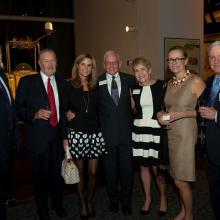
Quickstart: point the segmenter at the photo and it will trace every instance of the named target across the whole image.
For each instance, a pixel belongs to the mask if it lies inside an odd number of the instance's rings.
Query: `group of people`
[[[67,213],[63,206],[63,200],[61,170],[61,161],[66,156],[69,160],[73,160],[79,171],[80,181],[77,185],[80,208],[80,219],[85,220],[96,215],[93,203],[93,196],[95,191],[97,171],[99,159],[103,158],[106,186],[110,202],[109,209],[113,214],[117,214],[120,209],[125,216],[132,214],[131,200],[133,184],[134,164],[138,165],[145,198],[140,211],[140,215],[148,215],[152,201],[151,186],[152,174],[154,174],[160,195],[158,203],[158,215],[163,216],[167,214],[168,204],[166,195],[167,175],[168,171],[174,181],[179,193],[181,208],[177,215],[171,218],[175,220],[193,220],[191,183],[195,181],[195,146],[197,139],[197,124],[196,119],[198,115],[206,120],[207,126],[206,133],[211,179],[211,193],[212,203],[216,219],[220,219],[220,191],[219,187],[220,181],[220,142],[217,137],[220,133],[220,63],[220,42],[216,41],[210,45],[208,52],[210,66],[215,75],[208,80],[207,87],[199,76],[190,72],[187,68],[188,57],[184,48],[180,46],[173,47],[168,51],[167,61],[168,67],[173,76],[168,82],[153,79],[151,64],[145,57],[138,57],[133,60],[132,67],[135,76],[120,72],[121,62],[119,54],[114,51],[106,51],[103,60],[104,73],[97,79],[96,64],[94,57],[89,54],[81,54],[76,58],[73,66],[71,78],[66,81],[59,78],[56,73],[57,60],[55,52],[50,49],[40,50],[39,59],[40,72],[34,75],[23,77],[20,81],[17,89],[15,103],[12,97],[6,77],[0,66],[0,115],[1,119],[0,130],[0,220],[6,220],[6,212],[5,203],[7,199],[7,176],[9,172],[10,155],[16,145],[17,134],[16,123],[16,116],[24,122],[25,131],[25,145],[28,150],[32,164],[33,186],[37,210],[40,220],[50,220],[47,196],[49,192],[51,199],[51,207],[59,217],[66,217]],[[209,105],[197,107],[198,99],[206,99]],[[87,168],[88,179],[83,177]]]

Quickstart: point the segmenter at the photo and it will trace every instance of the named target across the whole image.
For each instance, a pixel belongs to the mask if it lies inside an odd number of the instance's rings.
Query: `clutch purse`
[[[79,174],[77,166],[76,166],[72,160],[68,161],[65,157],[62,162],[61,174],[66,184],[75,184],[80,182]]]

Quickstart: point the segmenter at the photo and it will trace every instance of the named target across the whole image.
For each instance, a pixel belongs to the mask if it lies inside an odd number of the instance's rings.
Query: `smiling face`
[[[80,78],[86,78],[91,74],[93,66],[92,64],[92,60],[89,58],[85,58],[78,64],[77,69],[78,67],[78,73]]]
[[[56,72],[57,62],[55,53],[52,51],[47,50],[43,52],[40,55],[38,63],[42,72],[49,77],[55,73]]]
[[[174,50],[171,50],[168,55],[167,62],[168,62],[168,66],[171,72],[174,72],[172,73],[177,74],[183,72],[185,73],[186,69],[185,67],[188,61],[188,60],[184,55],[182,51],[178,49]]]
[[[209,54],[209,63],[210,67],[216,74],[220,74],[220,45],[216,45],[218,46],[214,46],[210,49]]]
[[[134,66],[133,69],[136,79],[139,83],[143,85],[147,84],[150,80],[151,68],[147,68],[144,64],[138,64]]]
[[[122,63],[121,62],[119,59],[119,58],[115,52],[109,52],[109,53],[105,55],[104,64],[104,68],[108,74],[114,75],[118,72],[120,68]]]

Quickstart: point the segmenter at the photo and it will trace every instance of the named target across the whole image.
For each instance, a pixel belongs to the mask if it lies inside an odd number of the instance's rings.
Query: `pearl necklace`
[[[190,74],[189,70],[188,69],[184,75],[184,76],[181,80],[177,80],[175,75],[173,78],[172,83],[172,84],[176,86],[181,84],[187,79]]]

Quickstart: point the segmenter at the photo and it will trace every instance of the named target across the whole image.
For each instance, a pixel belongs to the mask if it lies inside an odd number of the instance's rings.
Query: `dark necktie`
[[[58,122],[57,115],[55,100],[53,89],[50,82],[51,79],[49,77],[48,80],[47,87],[48,97],[50,108],[51,113],[50,118],[50,124],[53,128],[54,127],[56,126]]]
[[[211,92],[209,102],[210,105],[213,106],[215,102],[217,94],[219,93],[220,89],[220,77],[218,76],[216,76],[213,83],[211,90]]]
[[[111,92],[111,95],[113,99],[115,104],[118,105],[119,99],[119,95],[118,88],[117,84],[115,80],[115,76],[112,76]]]

